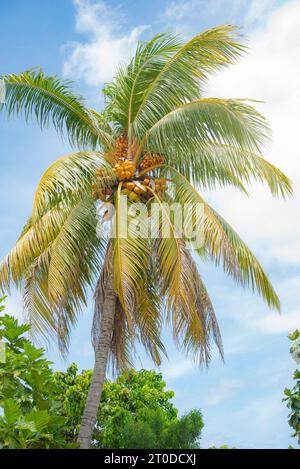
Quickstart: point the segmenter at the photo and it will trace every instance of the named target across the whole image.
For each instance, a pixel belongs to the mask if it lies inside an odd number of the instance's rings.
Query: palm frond
[[[183,348],[188,354],[192,352],[199,364],[204,363],[208,364],[210,357],[210,344],[212,336],[222,356],[223,354],[222,343],[214,311],[207,292],[184,240],[183,235],[167,212],[158,198],[157,202],[161,207],[163,213],[162,224],[168,224],[170,236],[164,237],[162,232],[155,241],[154,248],[156,267],[153,277],[159,279],[158,295],[166,301],[168,313],[168,321],[172,323],[174,338],[179,347]]]
[[[233,146],[220,144],[213,144],[205,147],[192,154],[188,153],[178,154],[169,147],[167,152],[168,154],[166,158],[169,164],[188,179],[194,185],[200,189],[214,189],[219,186],[223,187],[229,185],[235,187],[248,195],[248,188],[254,180],[267,185],[274,196],[291,196],[293,192],[291,180],[276,167],[260,156],[252,152],[237,148]]]
[[[194,308],[196,313],[190,317],[188,321],[182,321],[182,328],[181,332],[182,338],[182,345],[187,354],[191,356],[196,362],[208,365],[211,359],[211,337],[213,340],[222,358],[224,355],[221,336],[214,309],[206,288],[198,271],[196,264],[191,255],[190,256],[190,260],[194,273],[194,280],[193,285],[195,289],[195,294],[196,300]]]
[[[113,123],[118,126],[129,130],[129,139],[131,136],[131,124],[141,103],[143,97],[149,86],[153,81],[166,63],[179,48],[183,44],[178,38],[170,34],[159,34],[148,42],[139,42],[133,58],[128,66],[119,66],[114,82],[110,83],[104,88],[104,92],[106,100],[106,112]]]
[[[239,42],[236,28],[229,25],[223,25],[218,27],[203,31],[181,46],[177,52],[167,61],[155,78],[149,85],[147,90],[144,94],[133,124],[133,128],[134,132],[137,137],[142,137],[157,121],[183,103],[194,100],[200,97],[200,91],[207,79],[209,75],[223,67],[234,63],[241,55],[245,49]]]
[[[199,237],[203,235],[204,248],[217,265],[223,262],[223,269],[239,283],[246,286],[249,286],[261,296],[267,303],[271,307],[280,309],[280,305],[279,300],[270,282],[258,261],[248,248],[242,241],[232,228],[213,210],[183,176],[175,170],[170,168],[176,185],[175,200],[183,204],[201,204],[203,207],[203,215],[201,219],[196,221],[193,230],[199,230]],[[184,221],[190,223],[195,222],[189,219]]]
[[[154,273],[152,270],[148,270],[147,275],[146,282],[143,288],[143,294],[137,306],[135,318],[139,339],[148,354],[149,354],[156,366],[161,366],[162,355],[167,356],[166,350],[161,338],[161,333],[163,322],[163,314],[162,299],[158,292],[157,286],[155,283]]]
[[[93,151],[83,151],[67,155],[59,159],[49,166],[43,175],[36,190],[33,207],[33,218],[42,213],[58,201],[68,202],[73,197],[77,198],[92,193],[91,187],[96,177],[96,169],[100,167],[105,171],[107,179],[105,183],[109,181],[114,181],[115,177],[110,165],[106,161],[102,153]]]
[[[26,120],[30,118],[35,118],[42,128],[47,127],[51,122],[59,133],[66,135],[70,143],[81,148],[88,146],[94,148],[100,145],[107,147],[112,146],[112,138],[107,129],[102,127],[99,119],[85,107],[83,100],[72,92],[70,87],[70,83],[62,80],[55,76],[47,76],[39,69],[26,71],[16,75],[15,74],[7,75],[1,77],[6,85],[6,103],[5,108],[9,115],[24,115]]]
[[[126,314],[118,297],[117,298],[112,339],[110,351],[110,361],[113,370],[118,371],[121,369],[133,366],[133,354],[136,352],[135,343],[138,339],[158,366],[161,362],[161,354],[166,354],[165,349],[160,338],[162,324],[161,305],[161,301],[153,284],[154,279],[147,277],[145,285],[143,287],[143,293],[136,305],[133,328],[129,327]],[[113,244],[111,240],[107,247],[104,263],[99,280],[97,284],[94,297],[95,301],[95,307],[92,332],[92,340],[94,348],[97,347],[101,333],[101,323],[103,303],[105,295],[107,276],[112,267],[113,257]]]
[[[126,314],[129,328],[132,328],[133,322],[133,318],[136,306],[142,294],[141,288],[145,281],[145,270],[149,257],[149,253],[147,239],[137,233],[133,218],[130,212],[130,204],[122,204],[121,194],[122,184],[121,182],[115,197],[115,222],[114,227],[113,250],[114,281],[115,289],[121,304]]]
[[[0,289],[8,289],[11,281],[18,285],[22,279],[24,273],[30,266],[50,245],[59,233],[59,232],[70,212],[71,206],[59,204],[46,213],[40,218],[34,221],[30,218],[25,226],[19,239],[16,244],[0,263]]]
[[[225,232],[228,239],[236,253],[236,254],[240,268],[243,284],[251,288],[253,292],[256,292],[267,302],[268,306],[280,310],[280,303],[279,299],[266,274],[257,259],[251,251],[229,224],[215,211],[213,210],[216,217],[220,222]]]
[[[156,237],[155,246],[155,253],[157,266],[156,274],[160,276],[161,294],[166,298],[169,317],[172,317],[174,335],[176,336],[177,319],[180,314],[188,317],[195,300],[192,286],[193,284],[193,272],[186,254],[186,246],[181,234],[174,225],[170,213],[168,213],[167,208],[153,191],[154,200],[161,212],[162,217],[152,214],[153,233]]]
[[[31,324],[31,334],[34,340],[38,340],[41,337],[48,342],[57,338],[57,330],[55,309],[48,299],[48,276],[47,274],[50,260],[51,248],[48,248],[36,259],[26,271],[23,276],[24,278],[23,294],[24,308],[28,322]]]
[[[266,119],[244,100],[209,98],[202,98],[181,105],[162,118],[149,130],[147,147],[158,149],[163,154],[167,151],[169,144],[178,156],[187,152],[189,155],[198,154],[206,150],[208,145],[228,145],[232,148],[241,149],[249,152],[260,153],[262,146],[270,140],[270,130]]]
[[[99,257],[101,250],[101,240],[97,235],[97,217],[95,205],[93,199],[87,196],[73,207],[60,230],[58,235],[53,242],[51,248],[51,257],[48,274],[48,287],[49,297],[54,305],[64,305],[68,300],[68,296],[76,292],[81,301],[85,301],[86,295],[86,288],[93,285],[95,278],[100,269]]]

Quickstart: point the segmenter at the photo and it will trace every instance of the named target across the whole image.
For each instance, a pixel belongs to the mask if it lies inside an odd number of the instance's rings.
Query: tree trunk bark
[[[103,385],[105,378],[109,352],[112,338],[116,301],[116,295],[114,291],[113,278],[113,272],[111,268],[110,270],[105,288],[105,294],[103,304],[101,322],[101,334],[99,342],[95,352],[95,362],[92,379],[82,419],[78,440],[81,449],[88,449],[91,443],[93,431],[96,423],[97,416]]]

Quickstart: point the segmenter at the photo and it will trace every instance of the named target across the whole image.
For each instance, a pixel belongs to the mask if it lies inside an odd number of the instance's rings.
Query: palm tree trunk
[[[105,378],[108,358],[112,337],[116,303],[116,295],[114,291],[112,268],[108,275],[107,282],[105,288],[105,295],[103,301],[101,323],[101,334],[98,345],[95,352],[95,362],[92,379],[81,424],[78,440],[81,449],[88,449],[92,439],[92,435],[96,422],[97,416],[103,385]]]

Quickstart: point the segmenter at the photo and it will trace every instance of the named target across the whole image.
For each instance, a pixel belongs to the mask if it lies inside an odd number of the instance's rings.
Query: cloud
[[[243,385],[240,379],[230,379],[226,378],[219,381],[218,385],[210,390],[209,391],[207,396],[204,400],[204,405],[210,406],[214,406],[219,404],[224,401],[232,397],[238,389],[242,389]]]
[[[21,322],[25,322],[25,316],[23,312],[23,305],[21,295],[16,291],[14,291],[11,295],[7,296],[7,297],[4,302],[5,308],[5,309],[2,314],[7,314],[13,316]]]
[[[248,9],[245,16],[245,24],[250,25],[263,22],[272,12],[275,8],[278,3],[278,0],[253,0],[248,3]]]
[[[296,310],[280,315],[268,314],[268,315],[256,320],[254,325],[259,331],[263,333],[268,334],[289,333],[295,329],[300,327],[300,310]]]
[[[268,335],[287,334],[300,327],[300,315],[298,293],[300,282],[300,276],[298,275],[276,282],[274,285],[281,301],[282,311],[280,314],[275,311],[265,312],[265,307],[263,307],[260,299],[251,298],[251,292],[243,292],[243,308],[242,315],[240,310],[241,293],[240,289],[235,289],[228,292],[226,287],[219,288],[218,293],[220,297],[226,297],[227,308],[223,313],[223,318],[226,323],[233,323],[234,329],[242,325],[242,329],[237,336],[230,336],[224,341],[226,356],[246,352],[248,353],[257,351],[259,344],[256,340],[257,333]],[[262,338],[258,339],[261,343]]]
[[[199,32],[199,17],[206,22],[210,23],[206,27],[212,26],[217,23],[220,12],[226,11],[226,23],[242,24],[246,29],[263,24],[281,0],[189,0],[183,2],[179,0],[171,0],[168,4],[160,19],[163,24],[168,28],[175,30],[186,36],[190,36],[195,33]],[[224,15],[221,21],[224,22]],[[214,24],[210,24],[213,20]]]
[[[288,3],[276,10],[270,17],[265,27],[257,29],[250,35],[250,54],[238,65],[213,78],[209,90],[209,95],[227,97],[249,97],[266,101],[266,105],[257,106],[269,119],[273,132],[273,145],[265,151],[265,157],[284,171],[292,179],[295,189],[295,197],[286,201],[273,199],[266,190],[254,185],[251,192],[253,196],[249,199],[229,189],[220,190],[210,195],[214,204],[248,242],[256,241],[265,256],[290,263],[300,263],[300,219],[299,215],[300,195],[300,152],[297,140],[299,121],[300,94],[299,89],[300,63],[300,1],[296,0]]]
[[[110,8],[107,3],[101,0],[97,2],[93,2],[89,0],[74,0],[74,4],[76,8],[76,31],[89,36],[88,42],[73,42],[63,46],[67,57],[63,65],[63,76],[75,79],[82,78],[89,86],[98,86],[111,79],[120,63],[127,61],[134,51],[137,42],[148,27],[147,25],[141,25],[132,29],[127,32],[123,32],[122,27],[124,19],[119,10]]]
[[[162,370],[163,376],[167,379],[177,379],[188,374],[194,369],[195,369],[195,365],[190,361],[189,360],[185,360],[171,365],[167,364],[166,364]]]
[[[176,31],[185,36],[191,36],[193,33],[195,28],[199,28],[199,16],[201,11],[201,17],[209,17],[215,15],[219,8],[224,4],[224,0],[189,0],[184,2],[176,0],[174,0],[168,3],[166,10],[161,15],[160,20],[165,29]]]

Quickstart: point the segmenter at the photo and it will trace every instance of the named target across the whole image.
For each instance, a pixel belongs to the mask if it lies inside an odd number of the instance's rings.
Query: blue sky
[[[202,29],[222,23],[234,23],[242,26],[251,48],[249,55],[238,65],[213,78],[206,92],[211,95],[229,97],[250,97],[266,101],[258,107],[268,116],[274,132],[273,143],[266,150],[266,158],[280,166],[292,179],[295,186],[295,198],[285,202],[271,198],[266,189],[252,185],[252,199],[247,199],[231,190],[220,190],[205,195],[210,201],[233,225],[248,243],[264,265],[282,300],[282,315],[272,312],[250,292],[239,289],[220,271],[208,265],[201,267],[218,315],[225,348],[225,365],[215,353],[209,370],[200,370],[175,349],[167,331],[165,336],[169,352],[169,361],[165,361],[161,368],[168,384],[176,393],[175,402],[181,412],[194,408],[201,408],[204,415],[203,447],[225,443],[239,448],[286,448],[292,441],[287,421],[287,411],[281,401],[284,388],[291,384],[292,372],[295,366],[289,357],[287,334],[300,325],[299,291],[300,287],[300,236],[299,197],[300,175],[299,150],[295,141],[299,126],[300,24],[300,2],[268,0],[185,0],[120,1],[52,0],[2,0],[0,4],[0,74],[16,72],[41,65],[48,74],[57,74],[76,81],[75,89],[87,98],[89,104],[100,109],[102,101],[100,90],[103,83],[111,78],[119,61],[128,59],[138,39],[147,39],[157,32],[174,30],[188,37]],[[35,124],[29,126],[19,120],[7,120],[2,113],[0,117],[1,198],[0,211],[1,226],[0,239],[0,257],[4,256],[13,245],[30,211],[35,188],[43,172],[51,162],[70,151],[68,145],[58,139],[52,128],[41,132]],[[82,368],[92,367],[93,355],[90,340],[91,304],[73,332],[70,354],[66,362],[61,361],[54,347],[46,352],[59,370],[74,360]],[[7,301],[7,311],[22,317],[21,298],[15,291]],[[135,366],[150,368],[152,364],[142,351]]]

